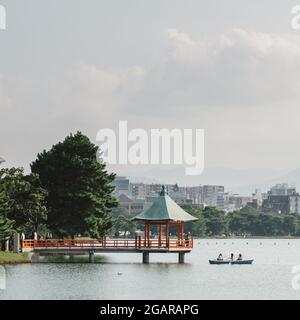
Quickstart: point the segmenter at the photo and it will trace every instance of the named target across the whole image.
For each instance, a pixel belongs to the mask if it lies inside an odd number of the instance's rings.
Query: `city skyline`
[[[130,180],[130,177],[120,176],[116,176],[112,184],[114,188],[113,194],[118,200],[121,206],[126,209],[129,214],[138,214],[150,206],[157,198],[160,194],[162,187],[179,205],[205,206],[210,206],[227,213],[240,210],[247,205],[267,213],[300,213],[300,197],[296,187],[283,182],[268,186],[268,190],[264,191],[257,189],[247,195],[243,195],[230,191],[223,185],[214,185],[182,186],[176,184],[154,183]]]

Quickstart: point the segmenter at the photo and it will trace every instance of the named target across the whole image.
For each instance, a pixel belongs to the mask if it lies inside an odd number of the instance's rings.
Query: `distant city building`
[[[269,194],[273,196],[288,196],[293,194],[296,193],[296,189],[297,188],[288,186],[288,184],[284,183],[280,184],[277,184],[270,189]]]
[[[142,200],[132,199],[127,196],[123,194],[118,197],[118,202],[119,200],[120,207],[124,208],[130,215],[135,215],[140,213],[146,208],[146,204],[145,201]]]
[[[141,198],[145,199],[146,195],[147,195],[146,184],[142,183],[130,183],[130,193],[133,198]]]
[[[205,205],[217,207],[217,202],[219,201],[220,203],[220,194],[223,194],[225,189],[224,186],[216,185],[204,185],[202,188],[202,201]]]
[[[262,206],[262,211],[266,213],[288,213],[290,212],[289,201],[289,196],[285,195],[272,195],[270,194],[267,199],[264,200]]]
[[[271,187],[267,194],[258,189],[250,196],[243,196],[236,194],[225,192],[225,187],[221,185],[211,185],[189,186],[183,187],[176,184],[166,184],[166,191],[177,204],[187,204],[196,207],[212,206],[226,213],[239,210],[248,205],[262,212],[279,213],[300,213],[300,196],[296,193],[296,188],[285,183],[281,183]],[[157,198],[162,188],[162,184],[134,183],[130,183],[129,179],[121,176],[117,176],[112,184],[115,187],[114,194],[119,200],[120,206],[126,209],[129,214],[138,214],[153,203]]]
[[[126,196],[130,195],[129,184],[129,179],[125,178],[127,177],[120,176],[116,176],[114,180],[111,184],[115,187],[113,194],[117,197],[121,195],[121,194],[128,195]]]
[[[268,213],[268,212],[273,213],[300,213],[300,209],[298,204],[300,200],[299,199],[299,194],[297,194],[295,186],[294,188],[285,183],[281,183],[283,184],[278,184],[272,187],[268,193],[267,198],[263,200],[262,207],[262,211]]]
[[[193,187],[186,187],[186,193],[187,199],[191,200],[193,204],[202,204],[203,202],[203,187],[201,186],[197,186]]]
[[[253,198],[253,197],[246,196],[242,196],[235,194],[230,196],[229,197],[229,203],[231,206],[232,204],[235,209],[235,210],[239,210],[246,206],[247,204],[252,202]]]
[[[290,210],[289,208],[290,213],[295,213],[300,214],[300,195],[296,193],[292,195],[289,198],[290,204],[289,202]]]

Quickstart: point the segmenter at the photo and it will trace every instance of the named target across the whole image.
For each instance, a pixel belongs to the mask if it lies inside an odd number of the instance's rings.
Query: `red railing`
[[[110,239],[104,238],[100,240],[70,240],[72,239],[60,240],[55,239],[47,240],[23,240],[21,243],[22,248],[26,249],[43,248],[85,248],[98,248],[119,249],[123,248],[134,249],[145,248],[162,249],[167,248],[171,249],[188,248],[193,248],[193,239],[185,240],[169,239],[168,243],[165,239],[160,240],[158,239],[143,239],[139,238],[133,239]]]

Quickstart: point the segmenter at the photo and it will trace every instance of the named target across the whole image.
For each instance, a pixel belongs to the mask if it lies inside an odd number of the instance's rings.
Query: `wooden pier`
[[[22,251],[30,251],[39,255],[52,255],[59,254],[72,255],[89,254],[89,262],[94,262],[94,257],[95,253],[143,253],[143,263],[149,263],[149,253],[178,253],[178,263],[184,263],[184,254],[190,252],[193,247],[193,239],[187,240],[168,239],[168,241],[164,241],[156,239],[143,239],[139,236],[134,239],[108,239],[104,238],[101,240],[53,240],[55,239],[47,240],[25,240],[21,241],[21,247]]]

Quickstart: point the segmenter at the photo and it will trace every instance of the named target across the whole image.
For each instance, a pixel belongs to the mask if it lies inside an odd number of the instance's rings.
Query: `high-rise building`
[[[219,195],[224,192],[225,189],[224,186],[216,185],[204,185],[202,188],[202,200],[203,204],[217,207],[217,200]]]
[[[281,183],[283,184],[278,184],[274,186],[269,190],[268,194],[267,199],[263,200],[262,207],[262,212],[285,213],[300,213],[300,209],[298,205],[299,197],[296,191],[296,188],[292,187],[285,183]]]
[[[130,193],[133,198],[137,198],[144,199],[146,197],[147,193],[147,185],[143,183],[130,183]]]
[[[288,185],[289,184],[283,183],[281,184],[277,184],[270,189],[269,194],[273,196],[288,196],[293,194],[296,193],[296,188]]]

